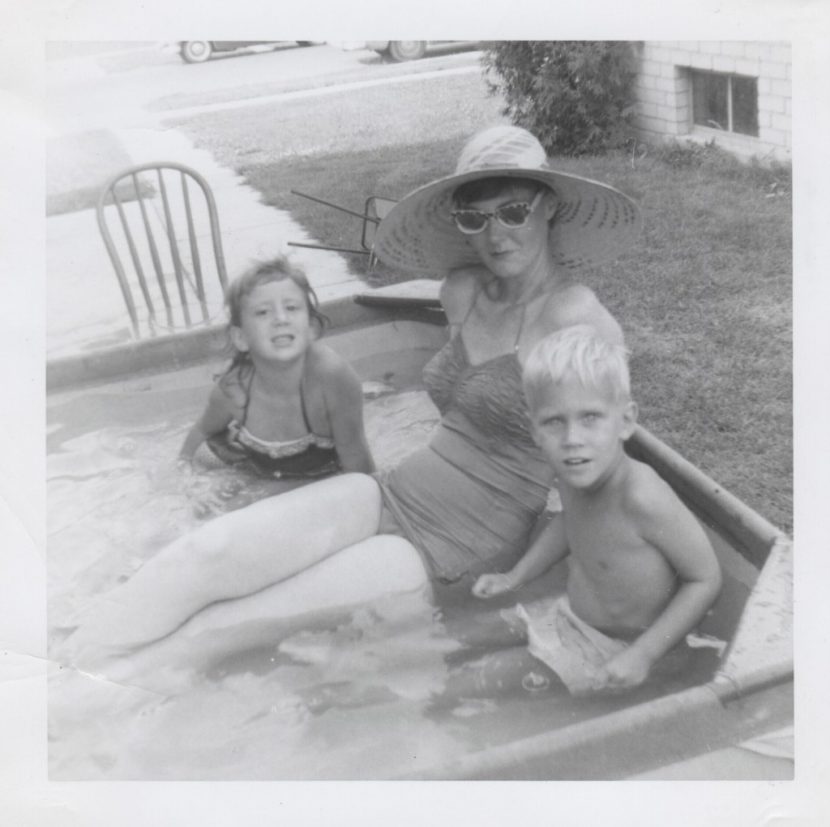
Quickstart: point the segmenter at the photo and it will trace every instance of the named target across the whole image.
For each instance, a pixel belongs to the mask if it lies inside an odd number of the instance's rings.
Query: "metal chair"
[[[127,168],[111,178],[104,187],[97,204],[98,225],[114,268],[135,336],[154,336],[209,323],[220,314],[227,278],[216,204],[209,185],[199,173],[183,165],[172,162],[156,162]],[[139,310],[142,298],[144,309]]]

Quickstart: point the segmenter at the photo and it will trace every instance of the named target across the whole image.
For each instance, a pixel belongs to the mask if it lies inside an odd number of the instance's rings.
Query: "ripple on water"
[[[441,690],[446,672],[444,654],[457,646],[435,621],[433,607],[419,594],[409,601],[398,598],[356,611],[333,628],[297,631],[270,649],[237,658],[235,666],[184,678],[172,664],[168,675],[155,674],[153,685],[169,687],[172,694],[147,692],[125,678],[121,683],[57,667],[50,676],[50,771],[53,778],[242,778],[383,777],[395,766],[410,770],[414,763],[448,758],[456,741],[424,716],[432,695]],[[200,522],[172,464],[190,421],[190,414],[170,412],[170,419],[136,428],[111,426],[61,441],[48,460],[49,603],[51,627],[71,626],[89,601],[120,583],[163,545]],[[372,392],[365,411],[367,435],[379,466],[387,468],[426,443],[439,415],[423,391],[390,394],[386,385]],[[235,470],[206,463],[200,473],[208,486],[240,480]],[[266,482],[247,479],[242,493],[249,501],[273,493]]]

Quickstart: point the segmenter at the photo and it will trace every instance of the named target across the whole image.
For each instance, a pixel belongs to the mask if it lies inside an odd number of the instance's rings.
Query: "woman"
[[[468,583],[482,571],[511,566],[523,551],[544,508],[552,476],[531,438],[521,387],[521,366],[533,346],[549,332],[574,324],[590,324],[610,340],[622,341],[621,328],[588,288],[566,278],[567,269],[613,257],[635,238],[641,227],[637,205],[618,191],[592,181],[551,170],[537,138],[515,126],[495,126],[474,136],[462,150],[455,174],[423,186],[399,202],[379,226],[374,249],[381,260],[420,275],[445,276],[440,296],[450,325],[450,341],[425,368],[424,383],[443,416],[429,446],[412,454],[388,475],[344,474],[261,502],[220,517],[170,545],[98,605],[72,638],[73,649],[96,657],[161,639],[199,613],[186,627],[191,630],[219,627],[247,618],[282,616],[335,604],[349,604],[391,591],[415,589],[428,580]]]

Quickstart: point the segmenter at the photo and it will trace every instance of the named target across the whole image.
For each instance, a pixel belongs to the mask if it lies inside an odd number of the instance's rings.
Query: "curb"
[[[64,356],[49,360],[46,365],[46,392],[51,393],[101,383],[115,379],[177,369],[212,359],[221,359],[226,345],[226,325],[215,325],[112,347],[98,352]],[[392,301],[387,305],[364,304],[351,295],[323,302],[320,309],[329,319],[328,329],[337,332],[379,323],[392,319],[421,321],[441,325],[445,324],[443,313],[425,306],[400,304]]]

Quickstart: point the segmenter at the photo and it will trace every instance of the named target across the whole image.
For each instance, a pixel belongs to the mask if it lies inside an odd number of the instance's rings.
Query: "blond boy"
[[[480,576],[472,590],[477,597],[488,598],[520,587],[569,555],[567,592],[544,618],[527,616],[530,652],[545,661],[575,694],[632,688],[644,682],[654,664],[695,627],[715,600],[721,585],[720,568],[706,533],[670,487],[648,466],[629,457],[622,446],[635,430],[637,407],[631,399],[625,349],[597,337],[590,327],[574,326],[548,336],[536,346],[525,364],[523,378],[535,438],[555,472],[564,512],[552,520],[510,572]]]

